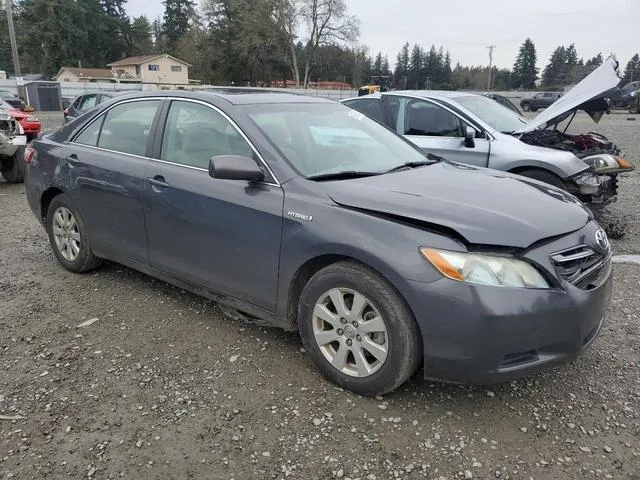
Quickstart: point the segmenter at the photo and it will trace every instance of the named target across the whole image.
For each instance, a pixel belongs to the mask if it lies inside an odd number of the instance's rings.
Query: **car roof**
[[[212,88],[210,89],[193,91],[181,90],[171,90],[128,93],[127,98],[129,99],[151,97],[169,97],[188,98],[204,100],[209,100],[214,98],[223,100],[233,105],[267,104],[282,103],[337,103],[333,101],[319,97],[295,94],[270,90],[268,91],[256,89],[230,88]]]

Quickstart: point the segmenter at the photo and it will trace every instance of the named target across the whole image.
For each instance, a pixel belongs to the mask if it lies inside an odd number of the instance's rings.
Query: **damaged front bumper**
[[[7,114],[0,114],[0,156],[5,157],[12,157],[21,146],[26,146],[26,137],[20,125],[17,121]]]
[[[571,179],[574,188],[572,193],[578,197],[582,201],[586,203],[599,204],[605,204],[615,202],[617,198],[618,186],[618,179],[616,174],[608,175],[598,174],[592,171],[588,171],[580,174]]]

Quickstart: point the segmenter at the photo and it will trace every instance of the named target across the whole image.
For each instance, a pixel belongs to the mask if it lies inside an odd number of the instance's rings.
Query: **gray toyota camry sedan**
[[[338,385],[367,396],[395,390],[422,365],[425,378],[459,383],[490,384],[533,373],[572,360],[598,336],[611,295],[611,249],[606,235],[578,200],[564,191],[533,180],[429,156],[392,131],[344,105],[320,99],[284,94],[217,90],[209,92],[166,92],[123,96],[102,105],[30,145],[25,154],[27,199],[34,213],[46,228],[55,257],[66,269],[82,273],[98,267],[103,260],[117,262],[215,300],[241,312],[248,321],[299,331],[309,356],[326,377]]]

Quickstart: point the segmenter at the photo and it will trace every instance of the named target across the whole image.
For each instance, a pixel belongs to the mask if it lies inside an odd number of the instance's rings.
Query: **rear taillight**
[[[24,160],[27,165],[30,165],[37,157],[37,153],[35,149],[30,144],[25,148]]]

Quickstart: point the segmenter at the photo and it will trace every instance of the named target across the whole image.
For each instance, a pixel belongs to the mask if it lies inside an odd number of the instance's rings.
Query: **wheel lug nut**
[[[359,343],[362,339],[360,335],[357,335],[356,338],[356,339]]]
[[[352,342],[353,343],[351,339],[348,339],[346,342],[346,343],[348,346],[352,346]]]
[[[340,321],[342,324],[346,324],[347,322],[348,321],[344,318],[341,318]]]
[[[352,324],[355,328],[358,328],[358,323],[357,321],[353,321]]]
[[[344,333],[342,329],[338,329],[337,332],[337,334],[341,336]]]

